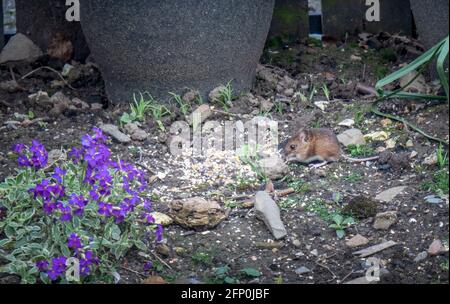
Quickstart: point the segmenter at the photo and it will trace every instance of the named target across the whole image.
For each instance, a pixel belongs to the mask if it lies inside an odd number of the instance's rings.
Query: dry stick
[[[15,75],[11,66],[9,66],[9,70],[13,81],[17,83],[15,76]]]
[[[333,276],[334,277],[330,280],[329,281],[336,279],[337,277],[331,269],[327,266],[320,263],[316,261],[315,264],[329,271]]]
[[[213,109],[211,109],[211,111],[218,114],[227,115],[229,116],[241,118],[242,116],[239,114],[235,114],[224,111]]]
[[[146,278],[148,277],[144,274],[134,270],[126,267],[125,266],[121,266],[119,267],[125,270],[141,276],[145,278]]]
[[[168,268],[171,270],[173,270],[171,266],[169,265],[155,253],[153,252],[149,252],[162,263]]]
[[[59,77],[70,89],[75,90],[77,90],[71,86],[64,78],[59,72],[52,68],[47,66],[42,66],[32,71],[25,75],[26,76],[21,77],[21,80],[25,79],[38,71],[42,69],[46,69],[51,71],[57,74]]]
[[[340,280],[341,285],[348,277],[349,277],[354,273],[353,269],[352,271]]]

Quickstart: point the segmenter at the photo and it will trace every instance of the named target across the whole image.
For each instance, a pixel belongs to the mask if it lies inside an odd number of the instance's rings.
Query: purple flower
[[[87,200],[81,195],[72,194],[70,197],[69,204],[72,208],[73,211],[74,209],[74,214],[77,216],[82,216],[84,212],[84,209],[88,203],[88,200]]]
[[[54,202],[44,202],[43,205],[43,209],[46,214],[49,215],[53,213],[53,211],[57,209],[57,204]]]
[[[98,204],[98,213],[100,214],[108,217],[111,216],[112,211],[113,207],[111,204],[101,202],[99,203]]]
[[[153,267],[153,266],[152,262],[146,262],[144,265],[144,270],[147,271],[151,270]]]
[[[48,201],[51,197],[51,191],[48,189],[49,185],[49,181],[46,179],[45,179],[39,184],[37,184],[35,188],[30,189],[30,192],[32,192],[34,196],[34,199],[40,197],[44,199],[44,201]]]
[[[40,169],[46,166],[48,158],[48,154],[45,148],[39,141],[33,139],[32,144],[32,145],[29,149],[32,155],[31,160],[32,164],[35,169]]]
[[[67,171],[62,169],[58,167],[56,167],[52,176],[60,185],[62,182],[62,177],[66,175]]]
[[[68,241],[68,247],[76,250],[82,248],[81,240],[78,236],[77,234],[73,233],[69,236]]]
[[[12,149],[13,151],[14,152],[18,154],[22,154],[23,152],[26,148],[27,147],[23,144],[19,143],[19,144],[14,145]]]
[[[49,265],[48,261],[44,260],[43,260],[36,262],[36,267],[40,270],[38,271],[42,272],[47,270]]]
[[[48,277],[53,281],[57,280],[61,274],[61,272],[59,272],[56,270],[52,268],[53,269],[49,269],[47,272]]]
[[[155,231],[156,236],[156,240],[158,243],[162,241],[163,239],[163,229],[162,225],[160,225],[158,224],[156,228],[156,233]]]
[[[61,221],[64,222],[72,220],[72,211],[70,207],[71,206],[66,206],[62,203],[60,201],[57,205],[58,208],[61,213],[60,218]]]
[[[69,153],[69,156],[72,160],[74,164],[78,164],[81,159],[82,159],[84,155],[84,151],[83,149],[79,149],[75,147],[73,147]]]

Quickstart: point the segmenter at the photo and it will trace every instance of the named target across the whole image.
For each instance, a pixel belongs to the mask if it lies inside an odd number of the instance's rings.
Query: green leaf
[[[441,83],[442,84],[447,97],[447,102],[449,99],[449,86],[448,79],[447,77],[444,69],[445,61],[448,55],[449,51],[449,37],[447,37],[444,44],[443,44],[437,59],[437,69],[438,73]]]
[[[351,225],[355,224],[355,220],[351,217],[349,217],[345,219],[342,223],[342,225]]]
[[[342,215],[338,214],[335,214],[332,219],[333,219],[334,222],[339,225],[343,222],[344,219]]]
[[[336,230],[336,234],[339,239],[342,239],[345,235],[345,231],[341,229],[340,230]]]
[[[119,227],[118,226],[114,224],[113,226],[112,224],[111,231],[111,235],[112,239],[117,241],[120,240],[121,235],[121,231]]]
[[[245,268],[241,270],[240,271],[240,272],[250,277],[260,277],[261,275],[261,273],[257,270],[253,268]]]

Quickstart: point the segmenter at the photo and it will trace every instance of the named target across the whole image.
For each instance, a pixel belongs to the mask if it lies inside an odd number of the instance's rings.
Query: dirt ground
[[[329,44],[324,46],[297,44],[264,53],[262,61],[274,75],[287,76],[299,82],[299,91],[308,96],[315,84],[317,92],[310,101],[290,103],[262,78],[257,79],[253,95],[277,103],[268,116],[280,122],[281,140],[286,139],[302,126],[331,128],[338,134],[349,128],[338,125],[343,119],[354,118],[357,127],[365,134],[377,131],[389,131],[396,145],[388,151],[400,158],[385,164],[336,162],[318,170],[295,164],[290,166],[288,177],[274,183],[275,189],[285,189],[299,184],[297,192],[278,200],[281,210],[281,218],[288,232],[288,236],[273,248],[261,248],[261,242],[270,242],[274,239],[263,222],[257,219],[253,210],[244,207],[232,197],[244,194],[253,195],[255,191],[264,189],[264,184],[258,183],[236,186],[240,177],[232,173],[229,178],[236,183],[221,183],[201,174],[193,176],[180,161],[171,157],[167,144],[167,137],[149,117],[141,127],[151,135],[147,140],[126,145],[115,142],[111,143],[112,153],[135,163],[143,163],[152,171],[149,175],[160,174],[161,178],[153,182],[147,195],[154,201],[156,211],[168,213],[167,203],[175,199],[198,196],[219,201],[224,208],[228,208],[228,218],[213,229],[200,231],[186,230],[175,224],[165,227],[165,239],[170,252],[155,260],[152,272],[144,271],[144,264],[149,261],[135,250],[129,253],[120,270],[122,283],[138,283],[151,275],[161,276],[166,282],[185,283],[222,283],[216,268],[229,266],[228,277],[246,283],[342,283],[364,276],[367,270],[366,259],[354,255],[353,251],[388,241],[394,241],[398,244],[375,255],[382,263],[381,283],[448,283],[448,252],[417,262],[413,261],[420,252],[427,251],[433,240],[441,240],[448,249],[449,212],[447,183],[447,199],[439,204],[426,203],[425,197],[434,193],[422,186],[432,181],[438,165],[424,165],[423,160],[437,151],[438,144],[395,122],[389,124],[368,111],[368,102],[373,100],[355,92],[354,85],[361,82],[373,87],[378,78],[398,68],[399,64],[408,60],[400,56],[394,61],[386,60],[382,53],[353,46]],[[82,135],[101,123],[117,124],[124,110],[128,110],[128,105],[113,106],[107,104],[100,73],[95,70],[71,85],[76,89],[52,88],[50,83],[57,78],[51,71],[41,71],[19,82],[26,89],[14,93],[0,92],[0,119],[4,127],[0,131],[0,180],[14,173],[15,163],[9,155],[10,148],[17,142],[30,143],[32,139],[39,139],[49,150],[70,147],[79,143]],[[357,196],[372,199],[381,192],[396,186],[408,187],[390,203],[376,203],[376,212],[397,211],[397,222],[387,230],[377,230],[372,227],[373,215],[359,220],[355,225],[347,229],[345,239],[339,239],[326,221],[311,206],[321,205],[328,211],[346,205]],[[400,115],[430,133],[448,141],[449,135],[448,104],[422,104],[406,101],[391,100],[383,103],[382,109],[387,112]],[[105,108],[94,113],[68,111],[56,118],[26,126],[5,123],[18,120],[16,113],[27,115],[31,111],[35,118],[47,116],[46,110],[28,104],[28,95],[44,90],[51,95],[59,90],[71,98],[76,97],[90,104],[101,103]],[[260,109],[248,105],[243,98],[238,98],[229,112],[249,118],[256,116]],[[357,249],[347,247],[346,241],[357,233],[369,239],[369,244]],[[327,100],[320,84],[326,84],[330,91],[330,102],[323,111],[312,102]],[[49,64],[45,62],[15,68],[16,78],[43,64]],[[253,268],[261,272],[261,276],[253,278],[240,275],[240,269]],[[10,80],[11,76],[8,68],[0,67],[0,82]],[[216,113],[212,120],[235,120],[239,117]],[[386,145],[385,141],[373,141],[368,145],[376,152]],[[176,114],[164,121],[166,127],[181,117],[179,111],[172,107]],[[299,275],[299,267],[306,267],[309,271]]]

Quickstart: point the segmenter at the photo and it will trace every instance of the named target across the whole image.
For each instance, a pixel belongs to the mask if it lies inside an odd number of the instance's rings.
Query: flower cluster
[[[86,217],[100,218],[101,226],[95,231],[100,232],[103,227],[112,224],[118,225],[127,221],[132,222],[138,220],[155,228],[156,241],[161,242],[163,230],[162,225],[155,225],[155,221],[151,214],[152,206],[149,200],[141,196],[147,185],[145,173],[133,165],[122,160],[112,161],[111,152],[106,144],[107,139],[100,129],[94,128],[92,134],[88,134],[82,137],[81,146],[72,148],[69,155],[74,165],[64,164],[56,168],[44,179],[40,181],[28,191],[35,200],[39,202],[45,215],[51,218],[53,224],[72,222],[77,218],[78,223]],[[80,274],[87,277],[92,271],[92,266],[101,263],[97,257],[99,248],[91,246],[93,239],[97,237],[97,245],[100,238],[103,242],[104,236],[92,234],[92,231],[80,230],[79,225],[74,232],[67,236],[67,247],[72,251],[71,256],[61,256],[48,260],[37,261],[36,266],[40,272],[45,272],[50,280],[56,280],[60,278],[66,269],[66,259],[73,257],[77,258],[80,264]],[[29,148],[21,144],[14,145],[14,151],[19,154],[18,161],[20,166],[32,167],[38,170],[44,168],[47,164],[47,153],[44,147],[38,141],[33,141],[33,145]],[[81,236],[92,235],[88,242],[84,245]]]
[[[32,167],[38,170],[43,168],[47,165],[48,157],[48,153],[43,145],[37,140],[33,140],[31,147],[28,147],[23,144],[17,144],[13,147],[13,151],[18,154],[18,165],[21,167]]]

